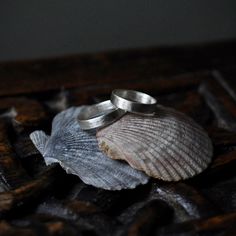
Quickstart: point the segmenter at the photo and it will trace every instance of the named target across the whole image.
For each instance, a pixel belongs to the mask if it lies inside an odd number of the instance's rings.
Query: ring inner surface
[[[151,104],[155,104],[156,102],[156,100],[150,96],[144,93],[133,91],[128,90],[126,91],[120,91],[116,94],[119,94],[117,95],[125,99],[127,99],[131,101],[136,103]]]
[[[117,109],[111,105],[110,102],[105,102],[103,103],[94,105],[86,107],[81,111],[82,113],[80,117],[82,120],[91,119],[102,116],[107,115]]]

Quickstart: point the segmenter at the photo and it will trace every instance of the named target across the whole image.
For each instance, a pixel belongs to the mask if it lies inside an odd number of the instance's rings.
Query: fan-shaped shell
[[[81,108],[70,108],[58,114],[53,120],[51,136],[47,136],[43,131],[35,131],[30,136],[31,139],[44,158],[47,165],[57,162],[69,173],[79,176],[83,182],[100,188],[112,190],[119,190],[125,188],[133,188],[140,184],[145,184],[148,180],[148,176],[142,172],[134,169],[126,163],[110,159],[99,150],[96,138],[95,131],[91,132],[82,131],[77,121],[77,117]]]
[[[143,171],[150,176],[168,181],[176,181],[189,178],[199,173],[205,169],[211,161],[212,153],[212,143],[205,131],[190,118],[185,115],[170,108],[162,106],[157,106],[157,110],[154,117],[141,116],[129,113],[113,124],[104,128],[97,132],[97,138],[100,149],[112,159],[119,159],[127,161],[133,168]]]

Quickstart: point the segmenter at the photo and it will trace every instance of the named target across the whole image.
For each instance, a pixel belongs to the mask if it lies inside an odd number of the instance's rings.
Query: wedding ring
[[[116,121],[117,120],[127,112],[116,107],[112,104],[110,100],[108,100],[94,105],[86,106],[82,108],[78,116],[78,121],[81,129],[86,130],[97,128],[99,128],[110,124]]]
[[[134,113],[145,115],[150,115],[154,114],[155,110],[156,110],[157,100],[151,96],[147,94],[140,92],[131,90],[117,89],[112,91],[111,97],[111,101],[114,106],[121,109],[129,112]]]

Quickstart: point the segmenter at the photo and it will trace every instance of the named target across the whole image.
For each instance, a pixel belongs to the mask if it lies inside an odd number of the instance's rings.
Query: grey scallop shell
[[[79,126],[77,121],[77,117],[82,107],[77,108],[72,107],[56,115],[53,120],[51,136],[47,136],[43,131],[35,131],[29,135],[34,144],[43,156],[46,164],[49,165],[53,163],[58,163],[69,173],[79,176],[84,183],[108,190],[117,190],[129,188],[134,188],[138,185],[147,183],[148,179],[148,176],[142,172],[134,169],[124,162],[113,160],[104,155],[98,148],[95,131],[89,132],[82,131]]]
[[[213,150],[211,141],[206,132],[197,124],[193,120],[182,113],[176,111],[176,110],[158,105],[157,109],[154,117],[141,116],[129,113],[113,124],[104,128],[97,132],[97,138],[100,149],[112,159],[119,159],[127,161],[133,168],[144,171],[147,175],[167,181],[176,181],[189,178],[203,171],[211,161]]]

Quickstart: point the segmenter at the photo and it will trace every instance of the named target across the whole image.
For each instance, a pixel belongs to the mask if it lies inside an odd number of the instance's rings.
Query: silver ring
[[[156,110],[157,100],[151,96],[147,94],[140,92],[131,90],[117,89],[113,90],[111,96],[111,100],[112,104],[121,109],[129,112],[134,113],[145,115],[150,115],[154,114],[155,110]]]
[[[94,105],[88,106],[84,106],[86,107],[82,108],[78,116],[78,121],[81,129],[86,130],[102,127],[112,123],[119,119],[122,116],[127,112],[116,107],[112,104],[110,100],[108,100]]]

